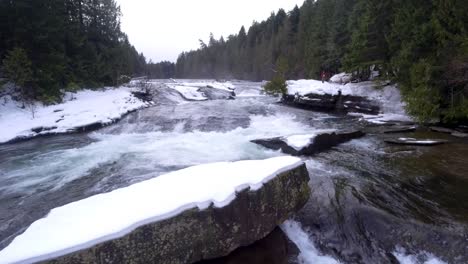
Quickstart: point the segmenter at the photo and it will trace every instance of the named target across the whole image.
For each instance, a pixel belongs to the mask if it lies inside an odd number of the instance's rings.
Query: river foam
[[[123,164],[119,169],[119,176],[128,177],[131,184],[133,178],[140,180],[151,178],[155,176],[154,171],[158,174],[172,170],[206,163],[257,159],[261,159],[285,155],[278,152],[266,150],[248,141],[254,139],[303,133],[311,128],[294,120],[295,116],[283,114],[277,114],[268,116],[261,116],[255,115],[250,117],[250,125],[245,128],[238,128],[225,132],[184,131],[183,124],[176,125],[173,131],[165,132],[159,132],[112,134],[105,134],[97,132],[89,134],[94,142],[83,147],[52,151],[38,154],[27,160],[23,160],[21,166],[12,161],[4,165],[3,172],[4,176],[0,191],[9,192],[31,193],[40,188],[56,190],[70,182],[86,176],[103,166],[116,166]],[[139,174],[144,174],[143,179],[138,179]]]

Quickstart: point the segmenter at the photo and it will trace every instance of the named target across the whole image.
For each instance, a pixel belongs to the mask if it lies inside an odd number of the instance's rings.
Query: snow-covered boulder
[[[343,72],[335,75],[331,77],[329,81],[333,83],[342,84],[346,84],[351,82],[352,78],[352,74]]]
[[[225,256],[239,247],[249,245],[265,237],[306,203],[311,192],[308,185],[309,177],[306,167],[300,159],[287,156],[258,161],[229,162],[201,165],[174,172],[108,193],[101,194],[54,209],[44,218],[35,222],[22,234],[13,239],[10,245],[0,251],[0,263],[25,263],[45,261],[56,263],[191,263],[201,260]]]
[[[365,135],[362,131],[340,132],[333,130],[320,130],[313,133],[301,135],[296,135],[266,139],[253,140],[251,142],[273,150],[280,150],[287,154],[298,156],[309,155],[313,155],[323,151],[325,151],[333,147],[351,140],[362,137]]]

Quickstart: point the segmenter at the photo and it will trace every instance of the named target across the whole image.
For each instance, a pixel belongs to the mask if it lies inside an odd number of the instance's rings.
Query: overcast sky
[[[211,31],[218,40],[221,35],[226,37],[231,34],[237,34],[242,25],[248,28],[254,20],[261,21],[269,17],[271,12],[283,7],[288,13],[296,4],[300,7],[305,0],[116,0],[120,6],[123,14],[122,21],[122,29],[129,37],[131,43],[136,47],[139,52],[143,52],[147,58],[157,62],[163,60],[175,61],[182,51],[188,51],[199,47],[199,39],[208,40]]]

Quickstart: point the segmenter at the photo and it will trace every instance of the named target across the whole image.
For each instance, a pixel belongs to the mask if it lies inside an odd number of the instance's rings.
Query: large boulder
[[[33,237],[38,239],[35,243],[27,236],[17,241],[20,245],[15,245],[11,250],[7,247],[5,252],[0,252],[0,261],[4,257],[20,256],[11,258],[17,261],[52,263],[178,263],[192,263],[226,256],[238,248],[250,245],[266,237],[279,225],[292,216],[305,205],[310,196],[309,179],[308,172],[304,164],[295,159],[288,157],[284,157],[280,159],[292,159],[297,162],[264,179],[261,184],[245,185],[239,187],[229,203],[222,207],[207,204],[207,208],[191,207],[174,216],[158,221],[149,222],[120,237],[108,237],[103,241],[85,248],[81,245],[72,248],[73,252],[65,253],[50,253],[38,258],[30,258],[21,260],[22,253],[17,249],[40,242],[40,238],[52,241],[58,238],[35,236],[43,231],[37,229],[32,226]],[[63,211],[51,212],[48,217],[52,217],[49,224],[57,225],[57,214],[60,224],[60,218],[65,219],[67,226],[74,222],[72,218],[63,218]],[[244,173],[255,173],[247,162],[247,166],[243,169]],[[116,202],[106,198],[104,203],[110,206]],[[94,230],[105,227],[98,225],[88,227]],[[276,159],[269,163],[261,163],[260,166],[277,163]],[[70,234],[77,234],[72,230],[78,228],[70,225]],[[187,171],[186,176],[192,176],[191,171]],[[83,208],[78,207],[78,211],[82,212]],[[90,199],[86,204],[93,203]],[[266,170],[263,166],[259,170]],[[148,199],[148,203],[155,202]],[[219,177],[224,177],[220,172]]]
[[[287,137],[280,137],[265,139],[252,140],[251,142],[273,150],[280,150],[284,153],[296,156],[310,156],[327,150],[333,147],[357,138],[363,137],[365,133],[361,131],[344,131],[340,132],[329,132],[307,135],[298,135]]]

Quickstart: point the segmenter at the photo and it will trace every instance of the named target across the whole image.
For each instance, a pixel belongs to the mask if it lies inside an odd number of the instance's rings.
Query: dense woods
[[[372,69],[377,70],[382,78],[388,79],[398,82],[407,103],[409,112],[424,121],[440,117],[447,121],[468,120],[468,6],[465,0],[397,0],[382,1],[377,0],[306,0],[302,7],[297,7],[287,13],[283,10],[273,13],[266,21],[254,22],[247,31],[243,26],[238,33],[218,40],[211,36],[208,43],[201,42],[199,50],[182,53],[177,60],[176,73],[178,77],[191,78],[231,78],[255,80],[269,80],[279,74],[288,79],[307,78],[318,78],[323,70],[330,74],[342,71],[352,72],[361,80],[369,79]]]
[[[120,10],[114,0],[0,0],[0,77],[6,77],[18,85],[24,98],[39,99],[46,102],[59,101],[63,91],[77,89],[81,87],[97,87],[105,85],[117,85],[132,76],[146,75],[152,78],[205,78],[258,80],[312,78],[319,78],[323,71],[330,75],[342,71],[353,72],[357,80],[367,80],[373,70],[379,72],[381,78],[398,82],[407,103],[409,112],[424,121],[439,117],[448,122],[468,119],[468,6],[464,0],[306,0],[303,5],[288,12],[280,10],[261,22],[255,22],[247,29],[242,27],[237,34],[216,40],[211,34],[208,43],[201,41],[199,50],[181,53],[176,64],[171,62],[147,63],[145,57],[137,52],[120,28]]]
[[[120,30],[120,9],[113,0],[45,0],[41,1],[25,0],[0,0],[0,59],[3,63],[2,75],[12,80],[22,88],[22,97],[39,99],[46,102],[54,102],[60,100],[63,90],[74,90],[80,87],[87,87],[91,88],[107,85],[115,85],[130,76],[145,73],[146,61],[143,54],[139,54],[129,42],[127,36]],[[23,69],[22,75],[14,74],[19,69]]]

